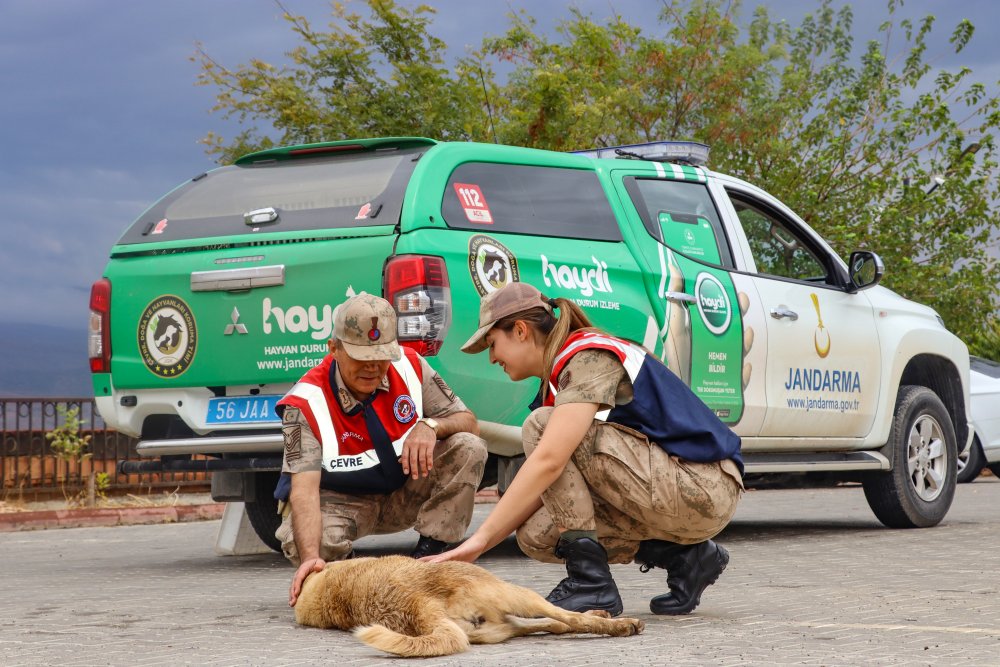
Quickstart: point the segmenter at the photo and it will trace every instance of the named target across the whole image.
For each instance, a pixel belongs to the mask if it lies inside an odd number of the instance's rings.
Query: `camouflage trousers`
[[[561,532],[568,530],[596,531],[599,541],[607,549],[610,563],[628,563],[632,561],[642,539],[659,539],[682,544],[693,544],[712,538],[726,526],[735,512],[743,487],[738,467],[730,460],[712,463],[695,463],[671,456],[640,433],[619,425],[595,420],[559,478],[542,494],[543,506],[517,530],[517,541],[523,551],[536,560],[557,563],[562,561],[553,554]],[[531,413],[522,430],[524,449],[529,457],[539,441],[553,408],[541,408]]]
[[[321,489],[320,494],[322,525],[320,557],[327,561],[342,559],[352,552],[353,541],[368,535],[393,533],[412,528],[422,535],[450,543],[458,542],[463,538],[472,518],[476,492],[483,475],[487,454],[486,441],[469,433],[457,433],[437,443],[434,449],[433,466],[428,476],[417,479],[409,478],[403,486],[390,494],[352,495]],[[291,511],[286,511],[276,534],[286,557],[296,566],[300,563],[292,529]]]

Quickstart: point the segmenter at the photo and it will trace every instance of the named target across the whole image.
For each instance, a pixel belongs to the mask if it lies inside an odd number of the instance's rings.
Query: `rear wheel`
[[[985,459],[978,436],[974,436],[973,441],[965,454],[959,456],[957,460],[958,465],[957,480],[958,483],[966,483],[971,482],[977,478],[985,465]]]
[[[254,481],[254,501],[245,503],[245,510],[248,518],[256,534],[268,547],[280,553],[282,551],[280,542],[274,535],[281,523],[281,517],[277,511],[277,501],[274,497],[274,491],[280,475],[278,471],[257,472]]]
[[[882,523],[891,528],[929,527],[938,524],[945,516],[952,502],[956,486],[957,453],[955,432],[948,412],[936,394],[924,386],[901,386],[888,442],[893,449],[893,466],[891,471],[865,480],[863,486],[866,497],[873,512]]]

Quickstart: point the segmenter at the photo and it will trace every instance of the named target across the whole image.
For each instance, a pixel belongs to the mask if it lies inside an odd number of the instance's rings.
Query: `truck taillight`
[[[399,342],[424,356],[436,355],[440,349],[451,323],[451,306],[449,281],[444,261],[441,257],[416,255],[403,255],[390,258],[385,267],[383,290],[385,297],[393,306],[397,313]]]
[[[111,284],[108,279],[102,278],[92,285],[90,300],[90,315],[88,331],[88,349],[91,372],[96,373],[110,372],[111,349],[110,344],[110,302]]]

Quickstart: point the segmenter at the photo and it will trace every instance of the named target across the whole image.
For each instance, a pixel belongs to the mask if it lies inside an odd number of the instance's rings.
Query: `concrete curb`
[[[17,512],[0,512],[0,533],[58,528],[101,527],[184,522],[222,519],[226,503],[210,503],[206,504],[141,507],[61,509]],[[476,494],[475,503],[494,503],[499,499],[495,489],[484,489]]]
[[[8,532],[57,528],[97,527],[183,522],[221,519],[226,503],[211,503],[213,504],[118,508],[76,509],[66,509],[0,513],[0,532]]]

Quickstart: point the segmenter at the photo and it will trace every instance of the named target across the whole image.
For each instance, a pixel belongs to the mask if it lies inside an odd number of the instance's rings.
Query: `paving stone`
[[[859,487],[748,492],[731,526],[718,538],[731,551],[732,563],[716,585],[706,590],[700,607],[689,617],[658,617],[648,613],[649,598],[666,590],[664,571],[641,573],[635,565],[612,566],[628,614],[644,619],[645,634],[628,638],[533,636],[494,646],[475,646],[466,654],[418,661],[421,666],[463,665],[1000,665],[1000,480],[986,477],[959,487],[951,512],[941,526],[922,530],[889,530],[875,521]],[[297,627],[286,601],[292,569],[278,554],[221,557],[212,553],[219,521],[65,529],[0,534],[0,560],[3,564],[0,603],[0,665],[335,665],[339,666],[400,664],[345,633]],[[546,593],[564,574],[561,566],[530,562],[509,539],[481,560],[482,565],[504,579]],[[411,532],[359,541],[358,551],[374,555],[410,550],[417,536]],[[481,522],[492,506],[479,505],[475,521]]]

